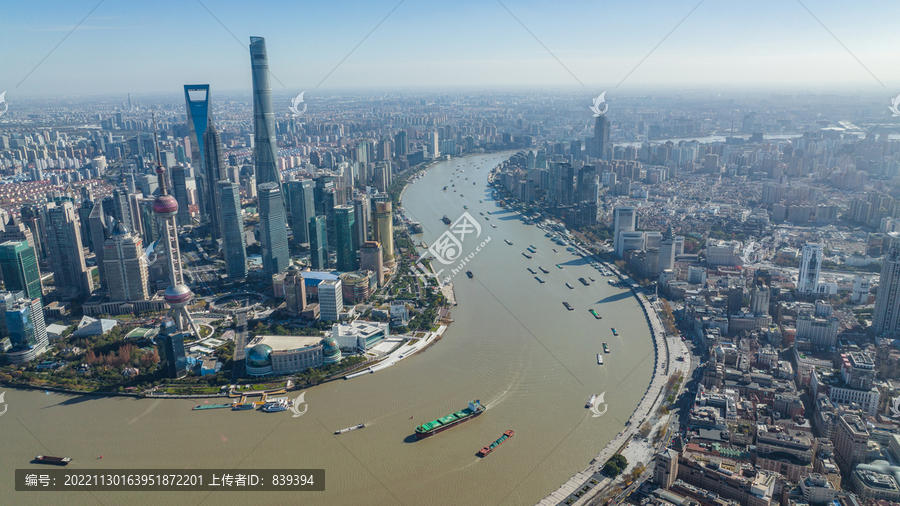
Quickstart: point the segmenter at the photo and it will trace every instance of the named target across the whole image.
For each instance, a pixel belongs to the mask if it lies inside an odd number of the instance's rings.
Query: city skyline
[[[777,17],[763,4],[751,10],[732,6],[653,3],[649,17],[646,6],[620,5],[606,8],[582,2],[570,3],[566,9],[550,9],[535,3],[484,5],[468,1],[463,9],[378,2],[357,5],[356,16],[345,16],[346,5],[306,5],[300,16],[271,17],[227,2],[157,10],[142,6],[101,5],[91,12],[86,5],[56,6],[38,21],[15,5],[4,12],[11,26],[0,35],[0,43],[22,49],[0,55],[4,72],[0,88],[9,92],[8,98],[49,95],[164,92],[190,82],[206,82],[223,92],[251,89],[246,67],[246,39],[258,35],[268,39],[273,91],[308,92],[359,87],[362,79],[368,89],[420,86],[535,86],[627,89],[650,86],[737,84],[792,85],[850,84],[866,89],[889,88],[900,79],[889,20],[895,18],[900,8],[888,2],[875,2],[849,9],[837,2],[804,5],[768,3],[782,10]],[[141,41],[124,36],[131,25],[167,26],[152,49]],[[602,28],[603,37],[597,44],[585,44],[586,35]],[[736,37],[728,20],[740,16],[743,30]],[[296,13],[295,6],[276,3],[269,9]],[[431,29],[434,20],[459,31]],[[174,58],[182,45],[189,45],[193,51]],[[87,65],[94,69],[90,74],[78,71]]]

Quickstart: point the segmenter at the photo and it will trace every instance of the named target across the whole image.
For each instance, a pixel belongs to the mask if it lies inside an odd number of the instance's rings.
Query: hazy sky
[[[184,83],[209,83],[213,90],[241,91],[250,89],[249,36],[266,37],[274,91],[315,93],[319,90],[413,86],[535,86],[583,88],[589,91],[619,89],[695,85],[855,86],[862,92],[900,93],[900,2],[885,0],[857,3],[829,0],[759,0],[749,1],[705,0],[688,16],[699,0],[641,1],[571,1],[495,0],[421,1],[305,1],[167,0],[147,2],[104,0],[62,44],[68,32],[97,5],[98,0],[6,2],[0,15],[0,92],[7,90],[7,100],[35,95],[179,93]],[[363,38],[395,8],[364,42]],[[683,18],[683,23],[662,41]]]

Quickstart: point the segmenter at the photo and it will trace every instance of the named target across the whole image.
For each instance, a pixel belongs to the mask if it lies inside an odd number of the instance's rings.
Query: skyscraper
[[[219,181],[228,180],[224,150],[220,135],[211,119],[203,136],[204,161],[206,171],[204,183],[207,187],[205,193],[209,195],[208,204],[210,231],[213,239],[217,239],[222,237],[220,218],[219,201],[217,187]]]
[[[360,248],[360,270],[369,270],[374,271],[380,287],[384,282],[383,263],[383,255],[381,245],[376,241],[366,241]]]
[[[130,231],[134,230],[134,226],[129,198],[129,196],[125,188],[118,185],[112,192],[113,216],[117,222],[121,222],[125,224],[126,228]]]
[[[259,186],[266,183],[273,183],[277,185],[279,197],[283,198],[280,177],[277,166],[277,160],[275,123],[265,39],[261,37],[250,37],[250,46],[252,73],[254,124],[254,155],[255,175]]]
[[[636,226],[636,215],[634,207],[626,206],[620,206],[615,208],[614,213],[614,241],[615,253],[621,257],[623,252],[623,246],[622,235],[626,232],[634,231]]]
[[[900,336],[900,247],[892,243],[882,261],[882,267],[879,286],[876,297],[873,315],[873,326],[876,334],[880,336]]]
[[[103,254],[103,249],[107,236],[106,216],[102,205],[98,203],[92,209],[89,218],[89,228],[93,243],[97,245],[94,250],[95,256],[95,260],[98,270],[100,284],[102,288],[107,288],[107,282]]]
[[[355,210],[353,206],[348,205],[334,207],[335,223],[335,241],[337,253],[337,269],[341,271],[354,271],[358,269],[358,263],[356,255],[357,246],[354,240],[355,218]]]
[[[394,260],[393,226],[392,219],[392,206],[391,201],[387,200],[375,201],[374,225],[375,240],[381,244],[383,249],[384,263],[391,264]]]
[[[241,212],[240,197],[239,193],[240,189],[238,184],[226,180],[218,182],[218,194],[220,218],[227,277],[231,280],[242,280],[246,278],[247,272],[246,240]]]
[[[802,293],[816,292],[820,273],[823,253],[823,249],[821,245],[816,243],[807,243],[803,248],[802,252],[798,282],[798,291]]]
[[[603,160],[607,159],[605,151],[607,146],[609,145],[610,125],[608,120],[605,115],[599,115],[595,121],[594,136],[592,140],[592,154],[595,158]]]
[[[155,339],[156,341],[158,354],[160,359],[159,366],[164,372],[165,376],[169,378],[179,378],[183,377],[187,374],[186,367],[186,356],[184,346],[185,333],[180,332],[173,320],[168,318],[163,320],[160,326],[160,330]]]
[[[674,269],[675,256],[675,238],[671,225],[666,231],[660,243],[659,252],[659,270],[661,272],[667,269]]]
[[[394,138],[395,146],[395,153],[397,158],[405,158],[408,154],[408,136],[406,131],[402,130],[396,134]]]
[[[34,250],[26,241],[18,242],[8,241],[0,244],[0,272],[4,281],[6,290],[11,291],[24,291],[25,297],[33,298],[42,298],[42,286],[39,268]]]
[[[326,244],[327,246],[327,233],[326,220],[325,216],[315,216],[310,219],[308,229],[311,268],[317,270],[323,270],[328,268],[328,258]]]
[[[188,128],[194,177],[196,182],[198,205],[201,222],[208,220],[210,216],[210,201],[213,195],[210,189],[215,187],[215,181],[209,182],[209,175],[206,169],[206,164],[204,143],[206,131],[210,122],[209,97],[209,84],[204,84],[184,85]],[[173,184],[175,192],[175,197],[180,206],[184,204],[179,199],[178,192],[179,188],[173,172]],[[179,222],[185,224],[184,218],[186,210],[182,210],[179,217]],[[214,238],[216,232],[212,232]]]
[[[286,217],[284,208],[283,199],[279,185],[273,182],[258,184],[259,198],[259,221],[263,266],[263,272],[268,276],[284,271],[290,263],[287,235]]]
[[[43,354],[48,345],[48,340],[43,313],[43,309],[40,298],[31,298],[26,296],[11,303],[6,303],[5,321],[7,333],[13,348],[7,352],[7,358],[10,364],[19,364],[31,361]]]
[[[342,283],[340,279],[334,280],[324,280],[318,286],[318,292],[320,312],[320,318],[324,321],[337,321],[341,312],[343,311],[343,304]]]
[[[76,214],[73,202],[63,201],[56,206],[48,209],[49,221],[48,233],[49,239],[49,246],[53,268],[55,286],[59,289],[74,287],[78,295],[86,297],[90,295],[93,289],[93,283],[91,273],[86,267],[79,226],[76,221]]]
[[[143,259],[142,238],[132,235],[123,223],[117,223],[114,227],[109,239],[107,239],[103,247],[104,252],[103,256],[108,285],[110,302],[145,300],[149,298],[148,287],[148,271],[146,263]]]
[[[295,243],[309,243],[308,225],[310,220],[315,214],[314,191],[314,182],[310,180],[300,180],[287,183],[290,196],[289,200],[291,220],[291,226]]]
[[[180,166],[176,166],[171,169],[171,176],[174,196],[179,206],[177,218],[179,225],[185,225],[190,224],[190,211],[189,207],[190,201],[187,186],[187,178],[188,168]]]

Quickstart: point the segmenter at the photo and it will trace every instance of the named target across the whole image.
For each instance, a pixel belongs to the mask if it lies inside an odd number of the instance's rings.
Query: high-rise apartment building
[[[284,202],[279,185],[273,182],[269,182],[258,185],[260,239],[262,252],[263,270],[267,276],[282,272],[288,267],[290,262],[287,235],[286,215],[284,208]]]
[[[132,235],[123,223],[117,223],[114,227],[109,239],[107,239],[103,247],[104,253],[103,257],[107,279],[110,302],[145,300],[149,298],[148,285],[148,272],[147,265],[143,258],[142,238]]]
[[[609,145],[610,127],[610,123],[605,115],[601,115],[596,118],[595,122],[594,135],[592,141],[592,156],[603,161],[607,159],[606,150]]]
[[[818,284],[823,256],[823,249],[821,245],[816,243],[807,243],[802,250],[800,269],[797,288],[800,293],[809,293],[816,292]]]
[[[240,196],[240,188],[238,184],[227,180],[217,182],[217,191],[218,209],[220,214],[219,221],[222,233],[222,243],[225,260],[226,273],[229,280],[244,280],[247,275],[246,239],[241,211]]]
[[[880,280],[875,302],[875,308],[873,314],[873,326],[876,334],[886,336],[900,336],[900,247],[892,244],[883,258]],[[864,295],[868,298],[868,284]]]
[[[42,285],[40,272],[34,249],[25,241],[18,242],[8,241],[0,244],[0,272],[7,291],[22,291],[29,299],[42,298]]]
[[[833,439],[835,455],[837,463],[845,475],[849,474],[857,464],[865,463],[868,453],[867,445],[869,437],[869,433],[865,423],[859,416],[851,414],[845,414],[837,418],[838,422],[833,430]]]

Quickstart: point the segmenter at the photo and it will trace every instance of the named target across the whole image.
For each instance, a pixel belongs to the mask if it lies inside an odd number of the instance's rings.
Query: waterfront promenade
[[[587,505],[620,480],[609,478],[602,473],[602,469],[607,460],[617,453],[623,453],[629,461],[628,469],[620,476],[630,472],[639,461],[652,470],[650,462],[657,449],[649,442],[639,437],[638,432],[644,421],[653,421],[649,439],[661,427],[666,427],[666,434],[660,439],[663,446],[669,437],[668,429],[670,414],[653,419],[664,399],[661,394],[665,391],[667,380],[677,370],[690,371],[690,356],[685,345],[675,336],[668,337],[664,326],[654,305],[644,294],[635,281],[619,272],[613,265],[606,265],[621,280],[630,285],[646,316],[654,343],[656,361],[653,377],[646,393],[628,421],[626,428],[608,443],[583,471],[576,474],[552,493],[539,502],[537,506],[565,505],[570,498],[576,498],[570,505],[577,506]],[[675,360],[683,354],[684,361]],[[588,251],[581,250],[586,255],[590,255]],[[580,496],[574,497],[579,492]]]

